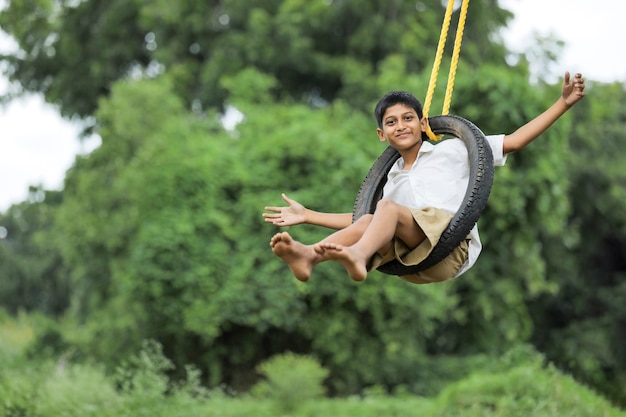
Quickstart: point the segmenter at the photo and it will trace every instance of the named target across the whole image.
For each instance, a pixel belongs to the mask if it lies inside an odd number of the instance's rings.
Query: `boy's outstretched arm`
[[[566,72],[564,78],[562,89],[562,93],[558,100],[544,112],[509,135],[504,136],[503,151],[505,154],[522,149],[545,131],[560,117],[570,108],[584,97],[584,80],[580,73],[575,74],[574,79],[570,81],[570,73]]]
[[[266,222],[282,227],[300,224],[308,224],[320,226],[338,230],[342,229],[348,226],[352,223],[352,213],[341,213],[341,214],[317,212],[306,208],[301,204],[295,200],[289,198],[283,192],[282,199],[289,205],[285,207],[266,206],[265,210],[272,213],[263,213]]]

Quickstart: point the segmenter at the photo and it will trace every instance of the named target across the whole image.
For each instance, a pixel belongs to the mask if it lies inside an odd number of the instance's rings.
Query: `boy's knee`
[[[376,209],[376,211],[394,209],[398,207],[398,204],[388,198],[383,198],[377,202]]]

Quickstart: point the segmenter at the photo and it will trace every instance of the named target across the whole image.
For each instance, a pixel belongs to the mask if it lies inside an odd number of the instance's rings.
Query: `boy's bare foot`
[[[367,275],[367,270],[366,265],[367,259],[357,250],[350,246],[345,246],[333,243],[321,242],[314,246],[314,250],[319,256],[325,260],[333,260],[342,264],[352,279],[356,281],[363,281]]]
[[[270,243],[273,253],[282,259],[289,267],[296,278],[301,281],[306,282],[310,277],[313,267],[316,263],[318,256],[311,246],[307,246],[295,240],[286,232],[281,232],[273,236]]]

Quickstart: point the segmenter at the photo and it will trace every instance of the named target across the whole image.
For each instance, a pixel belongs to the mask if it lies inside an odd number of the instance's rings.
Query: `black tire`
[[[478,220],[487,203],[493,182],[494,172],[493,155],[484,135],[474,124],[463,118],[452,115],[429,117],[430,128],[437,134],[451,135],[462,140],[467,148],[470,168],[469,181],[463,201],[459,209],[442,235],[438,243],[426,259],[416,266],[406,266],[397,261],[393,261],[380,266],[378,270],[384,273],[392,275],[408,275],[428,269],[442,260],[452,252],[467,236]],[[381,199],[388,172],[400,155],[392,148],[388,146],[374,163],[361,186],[354,205],[353,220],[357,219],[364,214],[373,213],[376,207],[377,202]]]

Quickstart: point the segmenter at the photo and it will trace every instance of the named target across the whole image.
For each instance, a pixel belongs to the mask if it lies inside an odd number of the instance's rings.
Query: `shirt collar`
[[[430,142],[426,141],[423,141],[418,152],[418,156],[425,153],[429,153],[433,150],[435,145]],[[393,171],[399,171],[403,169],[404,165],[404,161],[402,157],[400,157],[394,164],[392,167],[390,172]],[[415,167],[415,164],[412,166]]]

